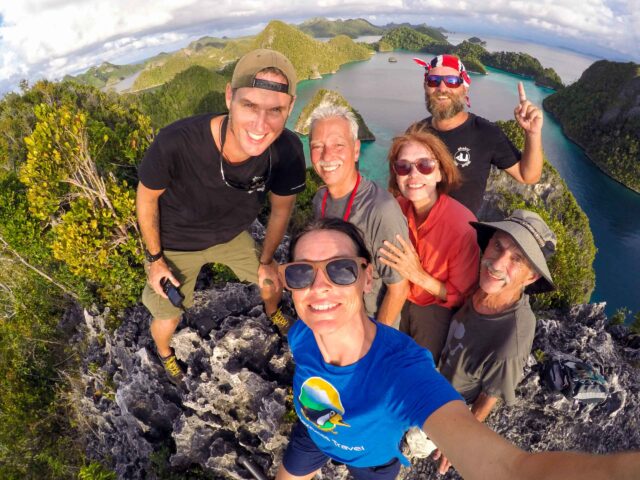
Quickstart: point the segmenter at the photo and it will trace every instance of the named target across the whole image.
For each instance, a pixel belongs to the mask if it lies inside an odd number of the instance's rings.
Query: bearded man
[[[519,102],[514,111],[515,119],[525,134],[525,148],[520,153],[496,124],[465,110],[465,105],[470,106],[468,92],[471,80],[461,60],[454,55],[439,55],[427,63],[418,59],[413,59],[425,68],[424,85],[426,106],[431,116],[423,119],[420,123],[434,130],[447,146],[453,156],[462,175],[462,184],[458,189],[450,192],[450,196],[459,201],[476,214],[481,206],[488,177],[492,165],[504,170],[520,183],[535,184],[540,178],[543,162],[542,137],[543,114],[541,110],[527,100],[524,87],[520,81],[518,85]]]

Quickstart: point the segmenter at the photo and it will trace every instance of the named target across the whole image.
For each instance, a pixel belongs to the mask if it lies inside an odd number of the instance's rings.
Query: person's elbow
[[[531,185],[536,184],[540,181],[541,177],[541,171],[536,171],[538,172],[523,172],[521,173],[522,179],[522,183],[527,185]]]

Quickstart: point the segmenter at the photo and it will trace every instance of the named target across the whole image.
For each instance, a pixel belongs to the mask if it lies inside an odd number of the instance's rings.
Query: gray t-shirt
[[[530,307],[528,295],[523,294],[519,301],[507,311],[493,315],[482,315],[476,312],[470,297],[452,318],[446,343],[442,353],[439,365],[440,372],[465,399],[467,403],[473,403],[481,392],[494,397],[501,398],[507,404],[515,403],[515,388],[522,378],[524,366],[531,351],[535,330],[536,319]]]
[[[374,266],[374,279],[372,291],[364,296],[367,314],[374,317],[386,293],[385,285],[397,283],[403,279],[401,275],[391,268],[379,262],[377,251],[383,246],[383,241],[388,240],[396,244],[395,235],[400,234],[403,238],[408,239],[408,229],[406,220],[397,202],[390,193],[369,180],[362,178],[356,194],[348,221],[354,224],[362,231],[367,247],[372,255]],[[334,199],[329,195],[326,202],[325,217],[343,218],[351,192],[342,198]],[[322,199],[326,191],[326,186],[318,190],[313,200],[314,217],[319,218],[321,214]]]

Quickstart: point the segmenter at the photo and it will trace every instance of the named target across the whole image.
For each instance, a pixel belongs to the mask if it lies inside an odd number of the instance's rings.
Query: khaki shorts
[[[244,231],[227,243],[216,245],[201,251],[176,251],[164,250],[164,257],[169,267],[180,284],[179,288],[184,297],[184,307],[190,307],[193,303],[193,294],[197,278],[202,266],[209,263],[218,263],[227,265],[241,280],[256,284],[258,280],[257,273],[259,266],[255,242],[248,232]],[[169,300],[157,294],[147,283],[142,294],[142,302],[150,311],[154,319],[172,319],[180,317],[182,310],[172,305]]]

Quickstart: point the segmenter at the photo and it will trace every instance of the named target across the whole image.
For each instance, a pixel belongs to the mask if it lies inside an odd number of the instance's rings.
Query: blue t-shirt
[[[356,363],[342,367],[325,363],[312,332],[302,321],[298,320],[288,332],[289,343],[296,365],[293,384],[295,409],[301,421],[308,429],[311,437],[321,451],[337,461],[356,467],[371,467],[383,465],[398,457],[405,466],[410,464],[400,451],[400,443],[405,432],[412,426],[422,427],[424,422],[435,410],[452,400],[461,400],[460,396],[436,370],[430,352],[419,346],[408,335],[376,322],[376,335],[368,353]]]

